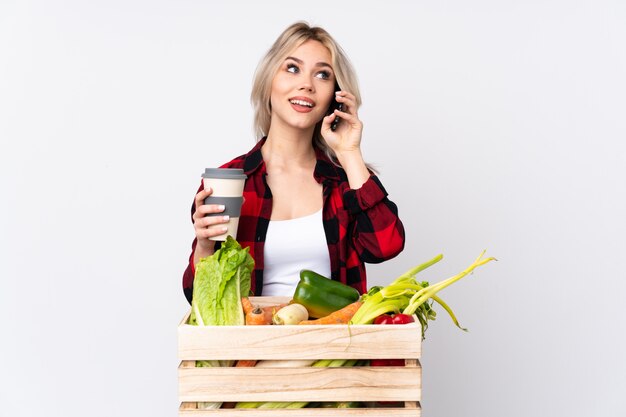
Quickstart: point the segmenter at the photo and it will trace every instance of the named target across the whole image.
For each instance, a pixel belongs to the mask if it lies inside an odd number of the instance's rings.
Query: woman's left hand
[[[347,152],[360,151],[360,145],[362,134],[363,125],[358,117],[355,96],[345,91],[336,92],[336,101],[343,104],[343,111],[336,110],[328,116],[324,117],[321,129],[321,133],[326,142],[335,153],[339,156]],[[335,117],[339,117],[340,119],[335,131],[330,130],[332,123]]]

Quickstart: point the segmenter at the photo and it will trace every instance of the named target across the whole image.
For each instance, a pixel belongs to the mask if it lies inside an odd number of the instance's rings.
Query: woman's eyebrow
[[[332,66],[329,64],[325,62],[319,62],[315,64],[315,67],[327,67],[332,69]],[[292,60],[302,65],[303,63],[304,62],[300,59],[295,57],[289,56],[284,59],[286,60]]]

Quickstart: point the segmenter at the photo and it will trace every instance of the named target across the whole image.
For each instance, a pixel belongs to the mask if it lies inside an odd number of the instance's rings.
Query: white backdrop
[[[423,416],[623,416],[626,366],[622,351],[625,234],[626,96],[626,5],[620,1],[453,1],[304,3],[240,1],[3,1],[0,5],[0,322],[0,416],[173,416],[177,413],[176,326],[188,307],[180,283],[193,234],[188,211],[203,171],[247,150],[253,143],[249,97],[252,75],[258,60],[286,26],[300,18],[327,28],[343,46],[358,70],[364,101],[360,114],[365,126],[363,145],[366,158],[377,166],[392,199],[398,204],[407,232],[406,250],[394,260],[369,268],[370,285],[384,285],[405,270],[442,252],[447,257],[423,277],[434,282],[462,270],[485,248],[498,259],[442,293],[469,333],[458,331],[443,312],[430,328],[423,349]]]

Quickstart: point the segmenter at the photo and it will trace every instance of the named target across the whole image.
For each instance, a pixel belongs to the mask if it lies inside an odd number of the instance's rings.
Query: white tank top
[[[264,249],[264,263],[262,296],[293,296],[296,287],[299,280],[299,272],[303,269],[308,269],[330,278],[330,258],[322,218],[322,209],[314,214],[294,219],[269,222]]]

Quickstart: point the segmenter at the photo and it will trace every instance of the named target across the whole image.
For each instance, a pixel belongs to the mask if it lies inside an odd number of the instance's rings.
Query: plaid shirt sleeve
[[[332,278],[357,289],[362,293],[367,292],[367,284],[365,263],[379,263],[394,257],[403,250],[405,241],[404,227],[398,216],[397,206],[387,198],[387,193],[377,176],[373,175],[358,189],[350,189],[345,173],[341,173],[339,183],[330,189],[328,201],[324,208],[324,226],[326,231],[331,257]]]
[[[377,176],[372,175],[358,190],[349,189],[345,191],[343,196],[345,208],[354,216],[354,222],[352,226],[352,241],[361,261],[369,263],[379,263],[394,257],[403,250],[405,241],[404,227],[398,216],[397,206],[387,198],[387,193]]]

